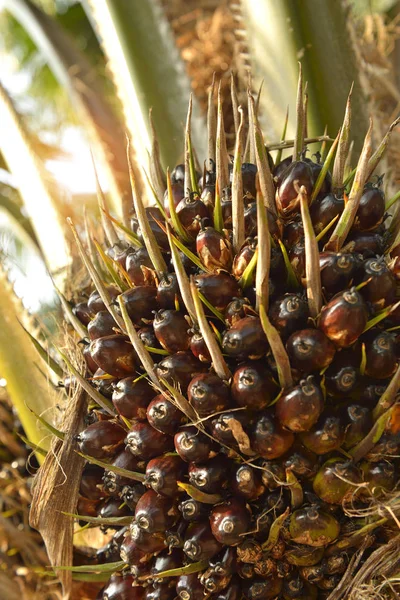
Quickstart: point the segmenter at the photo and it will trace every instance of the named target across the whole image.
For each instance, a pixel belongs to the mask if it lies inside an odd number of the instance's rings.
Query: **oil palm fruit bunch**
[[[399,505],[393,492],[398,482],[400,436],[397,394],[400,383],[398,329],[399,325],[396,224],[387,219],[385,195],[376,168],[388,142],[389,133],[373,154],[370,126],[355,170],[348,163],[352,98],[347,103],[343,127],[326,155],[327,138],[307,139],[301,76],[298,95],[296,139],[265,147],[251,93],[249,98],[247,126],[241,108],[234,118],[238,125],[233,157],[227,153],[220,97],[216,118],[209,120],[209,148],[203,169],[199,169],[191,145],[189,116],[185,141],[185,163],[164,174],[159,164],[154,165],[154,189],[166,189],[154,207],[144,207],[132,177],[135,214],[123,240],[116,234],[120,229],[104,210],[103,221],[108,244],[100,252],[104,264],[96,266],[74,228],[77,244],[95,287],[72,308],[73,320],[84,340],[85,374],[74,371],[68,385],[82,385],[90,397],[84,428],[75,438],[75,449],[85,456],[77,509],[80,521],[102,526],[111,540],[90,558],[110,576],[96,598],[104,600],[141,599],[156,600],[324,599],[338,586],[353,553],[362,547],[358,567],[393,535]],[[309,158],[308,145],[321,142],[320,151]],[[292,154],[281,161],[281,148],[293,148]],[[378,509],[386,502],[391,512]],[[279,149],[274,163],[270,152]]]

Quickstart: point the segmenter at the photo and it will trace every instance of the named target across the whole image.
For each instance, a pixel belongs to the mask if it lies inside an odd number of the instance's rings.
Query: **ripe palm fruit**
[[[84,336],[88,391],[93,390],[86,428],[76,438],[79,449],[103,467],[84,467],[77,511],[93,517],[101,516],[112,540],[95,555],[102,564],[123,560],[129,577],[117,574],[105,585],[102,598],[153,600],[211,600],[326,599],[347,568],[350,543],[355,550],[360,539],[350,534],[363,528],[376,501],[389,501],[398,488],[399,418],[395,406],[400,352],[398,335],[390,329],[400,323],[394,304],[398,295],[395,259],[399,246],[384,220],[384,194],[358,168],[357,181],[362,198],[348,218],[351,184],[345,184],[339,158],[317,194],[314,185],[323,165],[305,157],[303,140],[296,139],[297,151],[272,168],[275,181],[256,151],[260,164],[243,163],[242,169],[233,168],[219,136],[215,159],[195,181],[180,164],[171,172],[173,212],[167,192],[165,200],[167,223],[158,207],[139,210],[132,220],[136,248],[120,243],[104,251],[125,269],[113,274],[122,287],[106,286],[111,300],[110,313],[97,289],[72,309],[89,332]],[[372,552],[382,547],[388,533],[382,529],[369,536]],[[362,516],[349,518],[348,504]],[[259,131],[249,126],[250,143]],[[244,195],[237,193],[241,172]],[[322,239],[314,239],[330,224]],[[134,204],[142,209],[140,196]]]

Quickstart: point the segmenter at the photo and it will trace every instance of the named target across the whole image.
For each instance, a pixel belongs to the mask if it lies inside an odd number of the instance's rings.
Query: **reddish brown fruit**
[[[299,385],[293,387],[286,391],[280,396],[276,405],[276,415],[281,424],[286,428],[294,432],[307,431],[316,423],[324,407],[324,401],[322,391],[314,382],[311,376],[306,380],[302,380]]]
[[[340,347],[347,347],[353,344],[359,337],[363,331],[366,325],[368,317],[367,308],[359,292],[353,288],[338,294],[325,306],[322,309],[319,321],[319,328],[324,332],[327,337]]]
[[[137,358],[132,346],[128,338],[121,335],[111,335],[92,341],[90,347],[91,356],[99,367],[109,374],[119,378],[123,378],[127,376],[135,373],[137,366]]]

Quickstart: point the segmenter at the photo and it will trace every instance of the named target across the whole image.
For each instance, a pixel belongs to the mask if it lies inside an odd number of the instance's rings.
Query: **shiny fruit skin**
[[[230,411],[228,410],[213,418],[208,421],[208,429],[211,434],[217,441],[230,447],[237,448],[237,443],[230,427],[230,419],[234,419],[238,421],[246,432],[250,425],[250,413],[247,411]]]
[[[261,410],[267,407],[277,394],[277,387],[272,378],[270,373],[263,364],[254,362],[255,363],[246,363],[240,366],[235,370],[231,384],[231,393],[233,399],[239,407],[244,407],[253,410]]]
[[[189,324],[184,315],[178,311],[166,309],[168,310],[161,310],[156,313],[153,322],[154,332],[161,346],[170,353],[188,350],[190,345]]]
[[[130,575],[113,574],[103,590],[103,600],[144,600],[145,596],[145,589],[141,586],[134,586],[133,588],[134,578]]]
[[[371,463],[367,461],[363,461],[360,465],[363,475],[364,481],[368,483],[368,490],[367,497],[370,494],[377,498],[392,490],[396,484],[397,468],[390,462],[383,460],[379,462]]]
[[[186,427],[174,435],[174,442],[176,451],[182,459],[187,462],[200,463],[207,461],[216,454],[217,446],[212,440],[193,427]]]
[[[174,273],[167,273],[162,276],[157,287],[157,300],[158,306],[162,309],[176,309],[176,302],[183,306],[183,303],[176,274]]]
[[[157,291],[155,287],[147,285],[145,286],[137,286],[130,289],[123,293],[122,296],[124,300],[126,309],[132,321],[136,325],[141,325],[146,320],[152,319],[154,310],[158,309],[157,300]]]
[[[177,578],[176,585],[176,592],[180,600],[204,600],[204,588],[200,581],[198,572],[186,575],[182,575]]]
[[[145,247],[144,247],[133,250],[127,257],[126,260],[126,270],[131,281],[134,286],[141,286],[147,283],[148,275],[146,278],[146,270],[152,270],[153,266],[149,255]]]
[[[150,487],[159,494],[173,498],[178,494],[178,487],[177,482],[181,480],[183,477],[185,469],[185,464],[179,456],[169,454],[167,455],[151,459],[147,464],[146,469],[145,485]]]
[[[295,180],[299,187],[305,186],[308,196],[310,197],[313,185],[313,174],[309,163],[302,161],[293,161],[281,175],[280,175],[276,193],[276,203],[279,214],[284,218],[300,212],[300,202],[298,194],[294,186]]]
[[[208,522],[202,523],[191,523],[186,532],[183,550],[190,560],[197,562],[197,561],[210,559],[222,549],[222,545],[215,538],[212,533],[211,528]]]
[[[291,515],[289,528],[292,540],[297,543],[315,547],[319,547],[326,546],[337,538],[340,532],[340,526],[338,521],[331,515],[322,511],[316,506],[312,506],[304,508],[298,509]]]
[[[293,387],[284,392],[279,398],[276,404],[275,414],[281,424],[286,428],[294,432],[308,431],[317,421],[324,407],[324,401],[322,391],[314,382],[311,376],[306,380],[302,380],[299,385]]]
[[[325,293],[329,298],[333,295],[348,287],[355,274],[360,261],[357,255],[350,253],[344,253],[322,252],[319,257],[319,261],[321,273],[321,283]]]
[[[138,548],[147,554],[148,553],[154,553],[159,552],[165,549],[167,544],[165,539],[164,532],[156,532],[150,533],[149,530],[139,526],[137,522],[133,522],[130,528],[130,532],[132,539],[135,543]]]
[[[271,322],[280,334],[283,340],[286,340],[289,336],[297,331],[306,327],[309,314],[308,305],[306,299],[301,295],[293,293],[288,293],[273,302],[269,311],[269,317]]]
[[[319,234],[334,218],[342,213],[344,208],[344,200],[343,196],[339,197],[332,193],[329,193],[321,199],[314,202],[310,208],[310,215],[316,234]]]
[[[250,524],[250,515],[243,502],[237,499],[233,498],[212,508],[210,515],[210,520],[211,530],[214,536],[221,544],[230,546],[238,544],[242,539],[242,534],[245,534]]]
[[[360,294],[354,288],[338,294],[325,306],[322,309],[319,321],[319,327],[334,344],[339,347],[347,347],[353,344],[359,337],[363,331],[366,325],[368,317],[367,308]]]
[[[73,313],[83,325],[87,326],[93,317],[93,311],[89,309],[88,304],[86,301],[77,303],[73,306],[72,311]]]
[[[147,419],[151,426],[161,432],[170,435],[174,435],[178,428],[186,422],[186,416],[177,407],[161,394],[159,394],[150,402],[147,408]]]
[[[179,384],[184,393],[186,391],[187,387],[195,374],[203,372],[206,370],[206,366],[198,360],[195,357],[191,352],[177,352],[161,360],[156,366],[156,373],[158,377],[167,381],[172,384]]]
[[[230,484],[233,493],[247,499],[249,501],[254,500],[261,496],[264,492],[265,488],[261,481],[261,472],[249,465],[237,465],[233,471]]]
[[[360,470],[354,465],[341,459],[331,458],[323,464],[314,479],[313,486],[314,492],[325,502],[332,504],[341,504],[346,497],[351,498],[356,496],[357,490],[357,485],[362,482],[362,476]]]
[[[90,295],[87,303],[89,311],[94,315],[98,312],[102,311],[106,311],[107,309],[97,290],[94,290]],[[112,300],[115,300],[120,293],[120,290],[116,286],[112,285],[108,285],[106,288]]]
[[[131,479],[123,476],[113,471],[105,469],[104,471],[103,478],[104,487],[110,495],[120,492],[124,486],[132,486],[135,482]],[[140,465],[138,459],[128,451],[124,449],[114,458],[111,464],[116,467],[122,468],[129,471],[138,472],[142,472],[143,470],[142,465]]]
[[[111,335],[114,335],[115,333],[114,329],[117,328],[117,324],[111,314],[107,311],[99,311],[95,316],[88,324],[88,332],[90,340],[92,340]]]
[[[189,522],[203,521],[207,518],[209,510],[205,504],[193,499],[190,497],[178,504],[178,508],[182,515],[183,519]]]
[[[111,335],[105,337],[99,338],[91,342],[90,347],[91,356],[98,366],[107,373],[118,378],[123,378],[134,373],[137,367],[137,357],[129,340],[125,336],[119,335]]]
[[[224,333],[222,340],[222,349],[224,353],[233,358],[244,359],[249,358],[254,359],[259,358],[267,352],[268,347],[268,343],[259,318],[250,316],[237,321],[229,330]]]
[[[201,362],[211,364],[211,356],[208,349],[203,336],[200,331],[194,331],[190,339],[190,349],[194,356]]]
[[[343,408],[343,412],[346,423],[346,428],[345,439],[342,445],[342,447],[346,450],[350,449],[360,442],[370,431],[373,425],[372,412],[366,407],[354,402],[349,404]]]
[[[322,331],[315,329],[303,329],[292,334],[287,341],[286,346],[288,353],[291,366],[302,373],[308,374],[314,371],[320,371],[328,366],[333,361],[336,350],[334,344],[326,337]]]
[[[141,459],[148,460],[158,455],[160,455],[173,449],[172,438],[158,431],[146,422],[135,422],[126,435],[125,443],[128,450],[133,454]]]
[[[119,380],[115,385],[112,397],[112,401],[118,413],[128,419],[132,419],[145,420],[147,407],[149,403],[154,396],[154,390],[145,379],[141,379],[137,380],[137,377],[133,376]]]
[[[103,479],[104,469],[93,464],[87,463],[84,468],[80,482],[79,493],[82,496],[91,500],[99,500],[105,496],[105,493],[103,489]]]
[[[228,274],[220,272],[222,273],[214,273],[195,275],[194,277],[194,281],[198,289],[212,305],[220,311],[224,311],[233,298],[234,297],[241,297],[241,290],[236,280]]]
[[[106,420],[95,422],[88,427],[79,434],[76,439],[81,453],[100,459],[113,457],[123,445],[123,442],[127,432],[119,425],[113,421]]]
[[[367,187],[364,191],[360,199],[353,228],[364,231],[367,231],[375,228],[382,222],[385,212],[385,196],[382,190],[376,187]]]
[[[188,469],[189,482],[201,491],[211,494],[220,493],[228,484],[230,461],[223,455],[217,455],[216,457],[209,460],[205,464],[190,463]]]
[[[271,413],[265,411],[259,413],[253,427],[252,434],[250,437],[252,448],[262,457],[270,460],[278,457],[285,453],[290,448],[294,441],[294,436],[292,432],[285,430]]]
[[[204,373],[194,377],[189,384],[187,391],[188,398],[190,403],[200,417],[208,416],[216,412],[220,412],[229,407],[230,399],[230,394],[229,387],[217,376],[210,373]]]
[[[265,579],[256,577],[242,582],[242,590],[246,600],[272,600],[279,596],[282,589],[282,579],[274,576]]]
[[[252,310],[251,306],[246,298],[233,298],[226,308],[224,313],[224,317],[227,324],[231,326],[238,321],[246,316],[247,316],[248,312]]]
[[[230,271],[232,265],[233,255],[231,244],[225,236],[212,227],[206,227],[199,232],[196,238],[196,246],[197,254],[204,265],[209,270],[217,273],[219,269]]]
[[[370,377],[376,379],[386,379],[392,376],[396,370],[397,366],[397,360],[394,337],[390,332],[372,329],[368,331],[364,337],[366,348],[366,357],[365,374]]]
[[[377,311],[378,311],[394,303],[396,299],[396,280],[383,258],[372,258],[365,260],[357,278],[357,284],[369,280],[371,280],[359,291],[365,301],[370,302]]]
[[[183,227],[184,227],[191,236],[195,237],[199,233],[201,226],[201,219],[209,217],[209,211],[207,206],[202,201],[199,196],[192,194],[182,199],[177,206],[177,214]]]
[[[306,448],[318,455],[326,454],[339,448],[344,441],[345,433],[345,424],[341,415],[329,410],[325,410],[320,417],[315,425],[309,431],[300,433],[300,440]]]
[[[142,529],[149,533],[161,532],[165,532],[169,527],[173,525],[176,518],[176,512],[174,508],[174,503],[172,499],[165,496],[161,496],[151,489],[145,492],[138,501],[135,508],[135,516],[137,525]]]

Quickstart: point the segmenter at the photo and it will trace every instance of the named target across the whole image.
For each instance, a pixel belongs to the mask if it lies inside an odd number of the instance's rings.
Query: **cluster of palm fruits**
[[[106,251],[121,284],[107,282],[73,307],[74,314],[88,330],[84,352],[88,380],[96,391],[84,429],[76,439],[77,449],[89,458],[81,480],[78,513],[115,532],[107,546],[97,551],[97,564],[122,562],[98,595],[102,600],[203,600],[327,598],[347,569],[351,553],[364,542],[364,558],[392,535],[391,521],[364,509],[386,498],[397,484],[400,437],[396,407],[399,348],[396,331],[400,317],[396,304],[399,249],[387,224],[384,193],[373,169],[368,136],[356,172],[346,167],[346,136],[340,137],[332,176],[318,154],[313,161],[305,155],[306,142],[298,132],[293,155],[275,164],[264,146],[260,152],[258,123],[250,103],[249,162],[240,161],[240,130],[233,160],[228,158],[219,126],[216,160],[208,160],[202,175],[195,172],[193,158],[168,174],[164,205],[144,209],[136,195],[130,242],[120,240]]]

